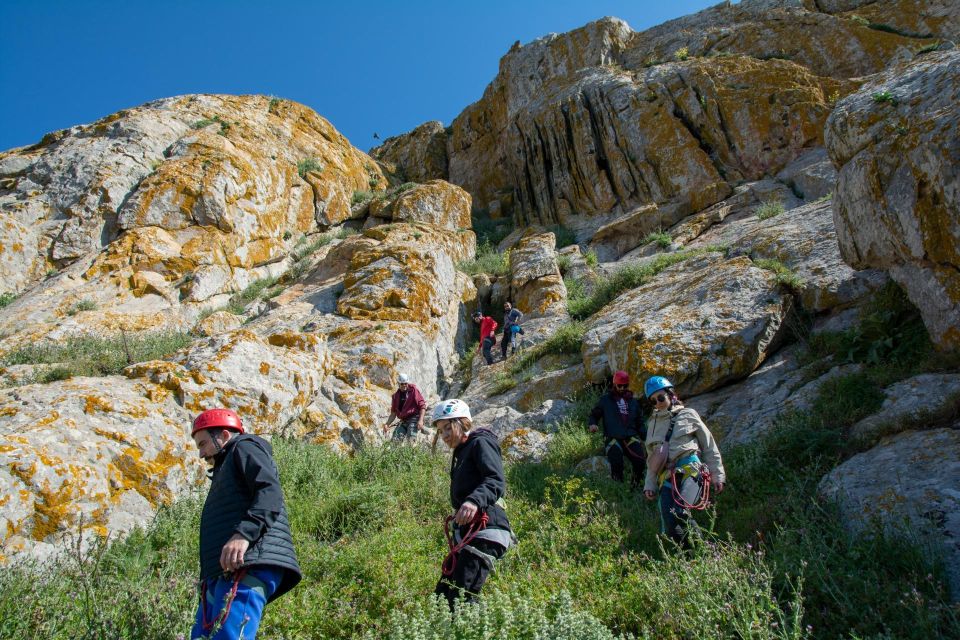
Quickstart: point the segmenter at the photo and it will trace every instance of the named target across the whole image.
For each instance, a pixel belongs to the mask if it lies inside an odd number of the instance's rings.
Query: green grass
[[[197,130],[202,129],[214,123],[219,123],[220,127],[218,133],[225,136],[228,132],[231,126],[229,122],[224,120],[220,116],[216,115],[211,118],[205,118],[194,122],[189,126],[193,129]]]
[[[650,233],[641,241],[641,245],[645,245],[655,243],[658,247],[666,249],[671,247],[673,240],[671,235],[668,232],[660,231]]]
[[[611,302],[623,292],[644,285],[666,268],[695,256],[710,252],[722,252],[727,250],[723,247],[709,247],[692,251],[682,251],[657,255],[652,261],[641,264],[625,265],[609,276],[600,277],[589,294],[571,296],[568,287],[568,311],[574,319],[583,319],[592,315]]]
[[[586,329],[582,322],[575,321],[563,325],[552,335],[548,339],[525,350],[518,356],[511,359],[508,370],[511,375],[519,375],[537,361],[547,355],[552,354],[580,354],[582,339]]]
[[[756,259],[752,261],[759,267],[774,272],[777,283],[791,290],[796,291],[801,290],[805,283],[803,279],[778,260],[774,259]]]
[[[778,216],[785,211],[783,203],[779,201],[765,201],[757,208],[757,218],[760,220],[764,220]]]
[[[100,376],[117,375],[129,364],[164,358],[192,343],[192,339],[187,333],[170,332],[127,334],[125,347],[123,335],[103,337],[90,336],[72,337],[60,343],[38,343],[25,346],[6,355],[2,360],[3,365],[28,364],[55,364],[59,366],[41,375],[38,382],[46,382],[78,376]]]
[[[351,199],[351,205],[360,205],[368,202],[373,199],[375,195],[372,191],[366,190],[357,190],[356,192],[355,190]]]
[[[562,254],[557,256],[557,264],[561,275],[565,274],[571,268],[572,264],[572,257],[568,254]]]
[[[591,268],[595,268],[598,264],[598,256],[594,250],[589,250],[584,256],[585,264]]]
[[[324,168],[317,158],[309,157],[300,160],[297,164],[297,170],[298,174],[301,178],[305,178],[307,174],[311,172],[321,174]]]
[[[482,273],[500,276],[509,274],[509,257],[510,251],[499,252],[494,245],[485,242],[478,245],[475,259],[462,261],[457,264],[457,269],[468,275],[476,275]]]

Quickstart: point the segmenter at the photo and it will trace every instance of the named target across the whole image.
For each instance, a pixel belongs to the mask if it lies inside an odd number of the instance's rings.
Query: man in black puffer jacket
[[[469,407],[460,399],[449,399],[438,404],[433,413],[433,423],[436,429],[434,443],[439,436],[452,450],[450,498],[455,514],[453,518],[453,541],[458,546],[448,556],[443,565],[443,574],[435,589],[435,594],[444,596],[453,610],[456,598],[463,597],[468,601],[478,594],[494,565],[516,541],[505,512],[503,499],[506,483],[499,443],[494,433],[485,429],[473,429]]]
[[[293,545],[282,491],[270,444],[257,436],[244,433],[242,422],[235,412],[225,409],[212,409],[203,412],[194,421],[192,435],[201,455],[211,466],[211,487],[203,507],[200,525],[200,601],[191,638],[213,638],[217,640],[255,639],[264,606],[293,588],[302,578]]]

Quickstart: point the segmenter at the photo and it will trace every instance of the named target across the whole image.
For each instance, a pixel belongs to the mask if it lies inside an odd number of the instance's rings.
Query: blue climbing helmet
[[[667,379],[661,376],[652,376],[645,382],[644,387],[645,397],[649,398],[658,391],[668,388],[672,388],[673,384]]]

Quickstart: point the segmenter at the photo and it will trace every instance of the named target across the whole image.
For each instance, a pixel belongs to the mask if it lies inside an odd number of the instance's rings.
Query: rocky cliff
[[[647,375],[666,374],[715,429],[723,447],[755,441],[776,430],[781,413],[808,410],[821,390],[883,357],[894,345],[865,345],[871,308],[895,280],[919,309],[932,342],[947,353],[958,348],[958,247],[957,54],[946,41],[960,35],[960,10],[951,2],[856,2],[746,0],[718,6],[640,33],[613,17],[510,49],[485,93],[447,128],[434,121],[367,153],[354,149],[327,121],[300,104],[257,96],[186,96],[161,100],[46,136],[38,145],[0,153],[0,267],[5,305],[0,310],[0,494],[0,541],[3,556],[52,554],[63,535],[86,528],[107,535],[145,522],[157,506],[195,488],[203,476],[188,439],[189,417],[210,405],[230,405],[255,431],[323,442],[340,451],[385,438],[380,430],[399,371],[409,373],[430,401],[455,394],[468,399],[478,421],[497,430],[510,457],[541,457],[575,394],[625,368],[636,392]],[[852,515],[884,491],[892,514],[928,524],[947,547],[951,567],[960,567],[955,531],[960,502],[946,494],[934,504],[942,519],[910,510],[918,491],[883,481],[876,461],[891,456],[922,458],[928,447],[957,458],[955,371],[948,366],[933,377],[884,380],[891,405],[909,389],[925,389],[923,419],[898,419],[910,409],[889,407],[848,431],[850,455],[822,480],[822,495],[842,496]],[[523,353],[489,367],[468,356],[471,310],[496,308],[509,298],[526,314]],[[496,241],[497,269],[468,277],[482,220],[510,226]],[[808,345],[845,332],[868,357],[810,356]],[[105,351],[110,342],[119,359],[113,366],[89,354],[82,373],[68,366],[79,350]],[[926,480],[952,482],[954,470],[920,466]],[[137,350],[150,337],[167,336],[168,349]],[[565,233],[576,243],[557,246]]]

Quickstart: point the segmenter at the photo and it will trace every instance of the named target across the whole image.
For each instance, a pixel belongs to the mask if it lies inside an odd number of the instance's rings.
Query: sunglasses
[[[658,403],[667,401],[668,397],[666,394],[662,393],[652,396],[651,397],[651,401],[655,403]]]
[[[628,385],[615,384],[614,387],[615,389],[620,390],[624,390],[628,388]]]

